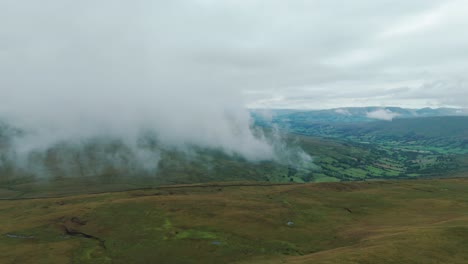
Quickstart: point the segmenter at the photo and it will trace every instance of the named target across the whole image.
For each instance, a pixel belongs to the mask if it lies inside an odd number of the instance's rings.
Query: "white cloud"
[[[249,113],[245,110],[239,90],[229,88],[224,70],[193,60],[193,55],[220,45],[230,39],[206,33],[209,39],[201,40],[204,30],[216,26],[199,18],[197,12],[190,10],[192,5],[188,2],[172,3],[145,1],[128,2],[122,1],[69,1],[48,0],[38,3],[30,0],[30,5],[8,1],[0,2],[0,75],[0,118],[7,118],[12,124],[29,132],[28,136],[18,141],[18,148],[25,152],[44,147],[62,140],[81,139],[102,135],[121,138],[134,145],[140,133],[147,130],[156,131],[159,140],[165,144],[181,146],[193,144],[222,149],[228,153],[240,154],[251,160],[270,159],[274,157],[273,147],[263,139],[253,135]],[[218,16],[211,10],[204,10],[213,19]],[[236,61],[233,65],[250,64],[250,60],[240,63]],[[200,6],[194,6],[199,11],[204,11]]]
[[[0,114],[12,117],[25,126],[42,124],[45,130],[58,126],[63,134],[87,135],[96,131],[108,130],[123,134],[136,134],[133,128],[150,125],[158,128],[167,142],[200,142],[255,156],[258,152],[268,156],[269,147],[249,134],[249,117],[243,106],[266,108],[338,108],[347,106],[386,105],[414,107],[437,106],[468,107],[466,77],[468,65],[468,37],[465,29],[468,25],[468,4],[464,1],[420,0],[407,1],[371,0],[345,1],[331,0],[309,1],[300,0],[282,1],[278,0],[224,1],[198,0],[151,1],[147,0],[127,1],[74,1],[68,0],[22,1],[6,0],[0,2]]]
[[[398,113],[394,113],[391,111],[387,109],[380,109],[370,112],[366,113],[366,116],[369,118],[381,120],[390,121],[394,119],[394,118],[398,116]]]

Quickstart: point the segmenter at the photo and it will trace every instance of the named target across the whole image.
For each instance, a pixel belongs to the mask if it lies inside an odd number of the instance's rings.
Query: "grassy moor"
[[[79,195],[54,198],[37,198],[0,201],[0,227],[1,263],[365,263],[466,263],[468,254],[468,179],[444,179],[439,180],[379,181],[336,183],[295,184],[274,184],[246,182],[230,184],[224,183],[200,185],[180,185],[129,191]]]

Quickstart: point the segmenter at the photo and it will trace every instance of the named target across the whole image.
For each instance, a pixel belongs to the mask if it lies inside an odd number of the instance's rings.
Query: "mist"
[[[233,90],[224,89],[228,84],[210,80],[210,73],[192,64],[180,61],[180,52],[174,49],[169,50],[160,46],[176,40],[168,36],[171,27],[162,31],[152,27],[159,26],[158,21],[151,23],[149,14],[145,14],[144,6],[122,5],[110,6],[101,4],[81,3],[75,9],[70,1],[68,6],[59,1],[47,1],[37,8],[51,13],[33,11],[29,14],[36,18],[21,22],[27,23],[14,34],[14,38],[28,38],[18,46],[11,47],[1,64],[5,70],[1,85],[2,89],[1,110],[2,116],[15,126],[31,132],[30,138],[23,140],[22,148],[31,149],[60,140],[101,135],[117,136],[132,140],[143,130],[156,130],[161,141],[173,144],[201,144],[213,147],[220,147],[230,152],[237,152],[251,158],[271,158],[271,150],[265,143],[253,137],[249,130],[249,117],[237,93]]]
[[[288,151],[277,137],[267,138],[259,131],[255,132],[238,83],[232,84],[232,72],[215,70],[204,60],[213,61],[213,56],[203,56],[204,51],[214,50],[223,42],[218,35],[204,35],[203,28],[187,27],[194,20],[200,21],[188,4],[183,7],[167,3],[153,4],[149,1],[124,2],[120,1],[68,1],[48,0],[40,3],[32,2],[25,7],[12,1],[3,1],[0,5],[0,32],[3,39],[0,49],[0,120],[9,128],[8,140],[2,140],[2,165],[14,161],[21,169],[39,174],[43,171],[57,170],[56,174],[76,174],[89,175],[102,173],[106,168],[94,163],[99,160],[114,167],[152,171],[157,170],[162,150],[175,150],[187,153],[192,146],[220,150],[229,155],[240,156],[250,161],[281,160]],[[55,165],[46,169],[48,162]],[[84,168],[96,171],[83,172]],[[201,27],[208,22],[202,22],[198,23]],[[304,152],[301,157],[309,158]]]
[[[367,118],[382,120],[388,121],[392,121],[394,118],[399,116],[399,114],[398,113],[394,113],[391,111],[387,109],[377,109],[377,110],[366,113]]]

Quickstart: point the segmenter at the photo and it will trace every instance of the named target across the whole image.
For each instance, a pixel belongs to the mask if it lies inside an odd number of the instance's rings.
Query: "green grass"
[[[176,233],[175,239],[209,239],[213,240],[218,238],[217,237],[216,234],[210,232],[197,230],[185,230],[181,232],[180,231],[177,235]]]
[[[0,263],[245,263],[332,263],[463,263],[468,256],[466,251],[468,226],[468,180],[460,179],[441,180],[381,181],[346,183],[329,183],[269,186],[225,186],[218,184],[212,187],[190,186],[165,189],[148,189],[114,193],[80,195],[60,198],[0,201]],[[98,238],[94,239],[65,234],[64,227]],[[29,238],[10,238],[6,234],[20,235]]]

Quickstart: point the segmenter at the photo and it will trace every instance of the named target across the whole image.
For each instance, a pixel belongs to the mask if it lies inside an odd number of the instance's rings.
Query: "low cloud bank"
[[[382,120],[389,121],[391,121],[396,117],[400,115],[397,113],[395,113],[387,109],[380,109],[370,112],[369,111],[366,115],[368,118]]]
[[[59,163],[68,161],[67,155],[73,155],[82,164],[93,162],[93,152],[112,163],[154,169],[158,162],[161,148],[184,151],[192,146],[220,150],[230,155],[239,155],[250,161],[280,160],[276,143],[260,133],[253,133],[251,117],[245,107],[240,88],[234,85],[219,70],[214,77],[212,68],[206,67],[193,48],[203,36],[193,36],[193,29],[186,29],[186,24],[172,19],[170,13],[175,11],[171,4],[154,5],[146,1],[135,3],[85,1],[81,2],[48,0],[44,3],[30,3],[28,10],[11,2],[3,4],[0,21],[5,25],[12,25],[12,30],[0,29],[4,40],[0,46],[0,119],[10,127],[9,136],[3,134],[2,145],[2,163],[5,168],[8,159],[18,159],[27,164],[34,164],[34,159]],[[210,50],[217,44],[216,39],[206,40],[203,46]],[[178,10],[193,15],[188,10]]]

